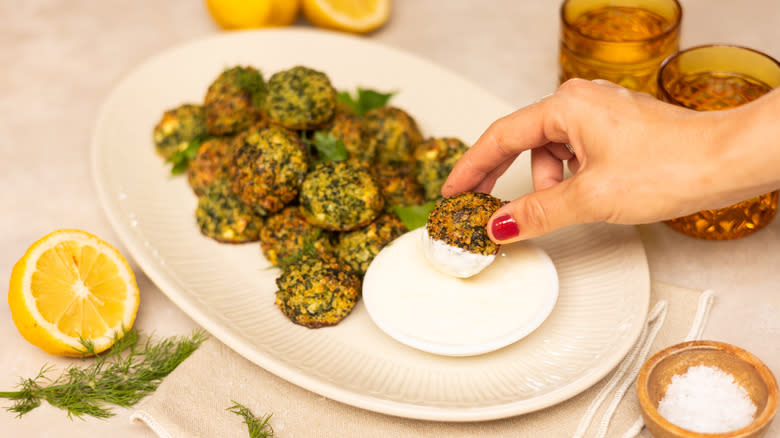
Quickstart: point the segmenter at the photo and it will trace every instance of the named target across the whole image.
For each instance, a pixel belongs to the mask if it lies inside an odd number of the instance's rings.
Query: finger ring
[[[573,147],[570,143],[564,143],[564,144],[567,149],[572,155],[576,155],[575,151]]]

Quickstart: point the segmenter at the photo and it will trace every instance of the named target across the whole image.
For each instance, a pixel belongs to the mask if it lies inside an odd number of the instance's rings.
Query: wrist
[[[748,196],[756,196],[780,188],[780,174],[778,167],[780,160],[780,89],[748,104],[728,111],[713,112],[715,119],[716,141],[719,147],[723,169],[734,190],[744,190]]]

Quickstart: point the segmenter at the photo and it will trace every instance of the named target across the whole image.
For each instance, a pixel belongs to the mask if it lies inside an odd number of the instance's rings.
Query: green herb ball
[[[361,287],[361,280],[357,273],[333,257],[305,257],[300,260],[286,266],[276,281],[278,289],[274,302],[292,322],[310,328],[317,328],[336,325],[351,312],[360,295]]]
[[[285,127],[298,130],[318,128],[326,124],[333,116],[336,104],[337,94],[328,77],[324,73],[302,66],[297,66],[290,69],[278,72],[270,77],[268,83],[268,93],[265,99],[264,110],[268,118],[273,122]]]
[[[165,159],[168,160],[178,152],[185,150],[189,145],[191,141],[204,137],[207,133],[204,111],[203,106],[192,104],[184,104],[172,109],[165,111],[153,130],[153,139],[157,153]]]
[[[233,137],[211,137],[202,143],[196,155],[190,162],[187,168],[187,176],[188,182],[196,195],[200,196],[204,194],[206,189],[219,173],[227,170],[232,159],[233,147]]]
[[[424,187],[425,199],[434,199],[440,197],[442,186],[458,160],[469,147],[458,138],[447,137],[445,138],[431,138],[419,144],[415,149],[414,154],[416,174],[416,178],[420,185]]]
[[[258,120],[261,114],[260,108],[266,94],[266,87],[261,72],[250,66],[236,66],[222,72],[208,87],[204,102],[206,122],[210,134],[217,135],[224,135],[235,134],[248,128]]]
[[[187,169],[188,182],[195,193],[199,196],[203,194],[205,187],[209,185],[216,175],[221,172],[229,172],[236,146],[236,136],[220,136],[218,137],[211,137],[204,141],[199,148],[196,155],[189,163]],[[268,121],[262,120],[252,126],[259,131],[268,127]]]
[[[240,134],[237,138],[230,171],[233,191],[245,203],[264,215],[279,211],[298,196],[299,189],[308,169],[308,159],[306,150],[299,138],[292,132],[277,126],[272,126],[266,129],[254,127]]]
[[[331,161],[320,163],[307,175],[301,187],[300,198],[301,212],[308,222],[326,229],[336,231],[347,231],[366,225],[375,219],[382,210],[384,203],[380,188],[367,166],[354,160],[338,161]]]
[[[298,206],[287,206],[279,212],[267,217],[260,231],[259,238],[262,252],[270,263],[278,266],[299,255],[315,255],[329,252],[333,250],[329,233],[322,229],[313,225],[306,221],[300,211]]]
[[[408,165],[414,161],[413,155],[415,147],[422,141],[423,137],[414,119],[406,112],[398,108],[390,106],[386,106],[367,111],[364,117],[365,131],[369,143],[367,148],[376,150],[376,160],[379,164]]]
[[[262,218],[251,208],[246,205],[232,192],[230,182],[223,174],[216,177],[206,189],[204,195],[199,197],[195,214],[196,220],[203,234],[215,240],[225,243],[243,243],[257,240],[262,223]]]
[[[422,187],[417,181],[414,175],[404,166],[377,165],[374,169],[374,173],[382,189],[382,194],[386,201],[385,210],[392,210],[392,206],[397,205],[401,206],[418,205],[424,203],[424,192]]]
[[[473,253],[484,255],[492,255],[498,252],[498,246],[488,236],[486,227],[489,219],[495,211],[503,205],[503,201],[488,194],[473,192],[466,192],[458,195],[440,200],[431,212],[426,223],[426,229],[430,237]]]
[[[372,163],[375,156],[374,144],[370,142],[365,141],[364,126],[362,119],[350,111],[338,106],[335,114],[326,132],[331,135],[337,140],[341,140],[344,145],[349,157],[355,159],[368,163]]]
[[[365,274],[370,263],[383,247],[407,231],[402,222],[395,215],[382,214],[375,221],[364,227],[348,232],[340,234],[336,249],[336,255],[353,269],[360,274]]]

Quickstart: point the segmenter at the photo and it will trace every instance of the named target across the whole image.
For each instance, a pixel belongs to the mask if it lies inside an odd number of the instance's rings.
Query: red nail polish
[[[519,228],[515,220],[509,215],[502,215],[494,220],[491,225],[491,230],[494,238],[501,241],[510,239],[516,237],[519,233]]]

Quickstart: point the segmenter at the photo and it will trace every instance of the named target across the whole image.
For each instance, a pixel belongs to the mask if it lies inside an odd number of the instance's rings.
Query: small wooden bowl
[[[649,432],[656,438],[758,438],[764,436],[775,415],[778,403],[778,385],[772,373],[760,360],[750,353],[733,345],[714,341],[690,341],[671,346],[655,354],[642,365],[637,381],[637,389],[642,415]],[[685,374],[688,367],[702,365],[716,367],[734,376],[736,382],[744,388],[757,408],[754,420],[746,427],[726,433],[714,434],[695,432],[678,427],[664,418],[657,410],[658,403],[664,396],[673,376]]]

